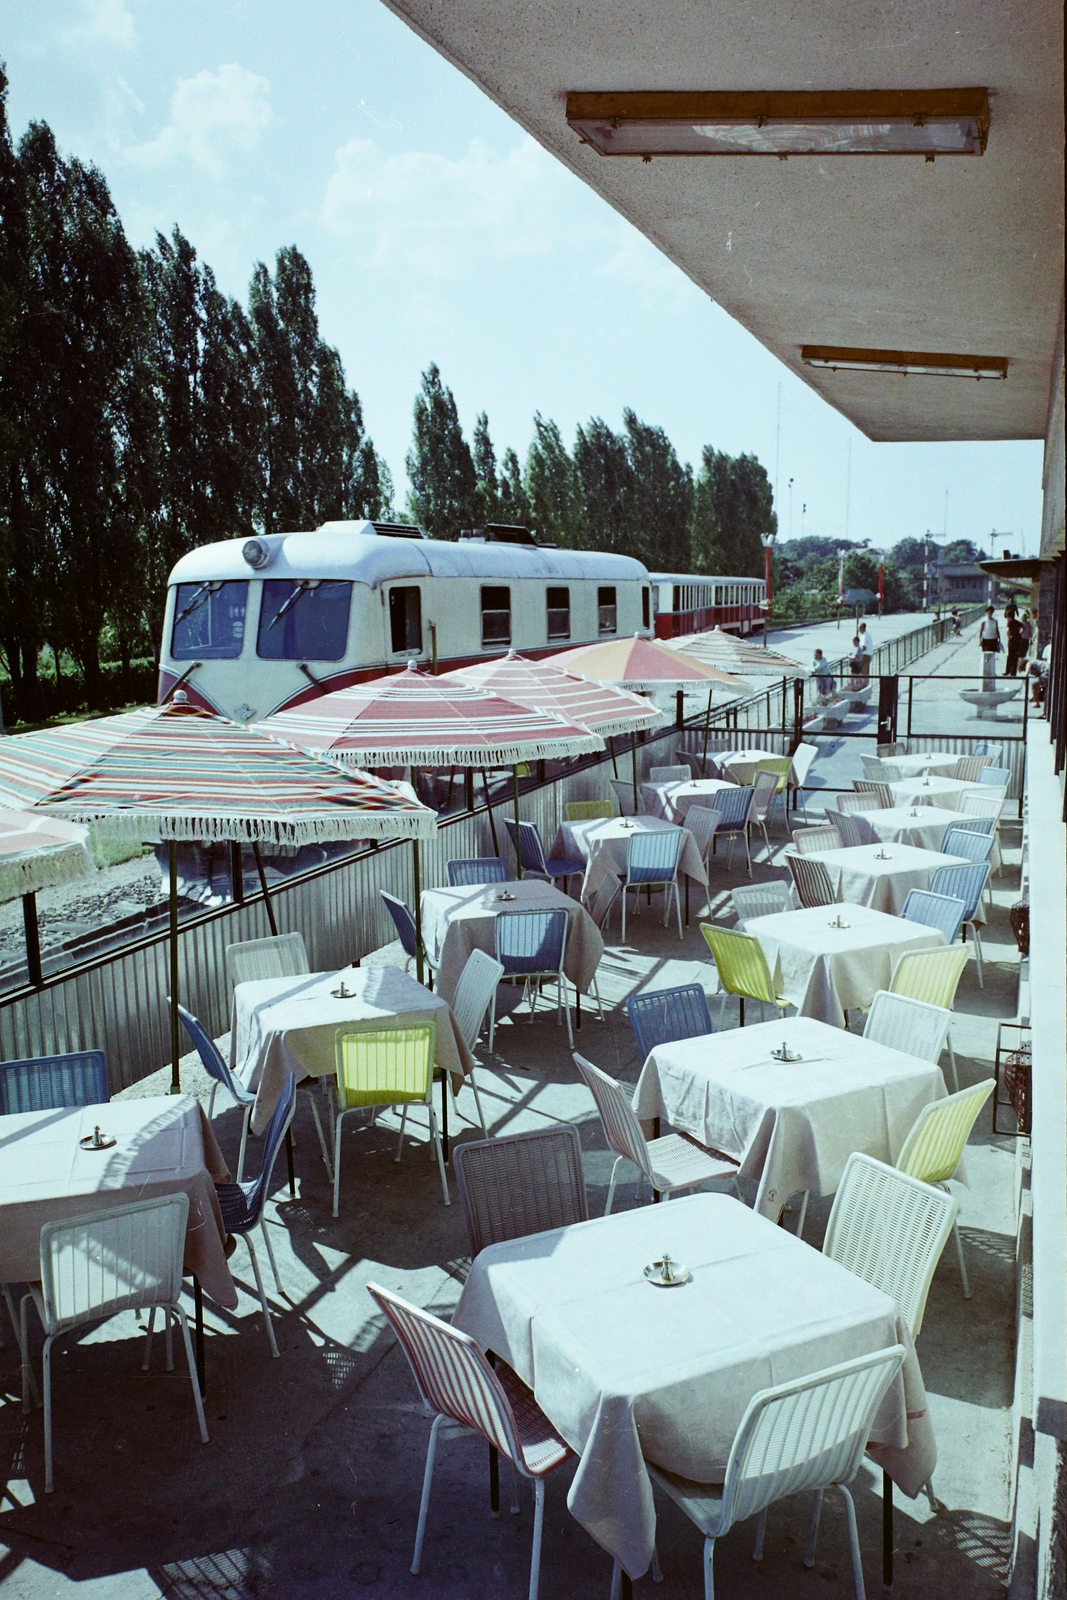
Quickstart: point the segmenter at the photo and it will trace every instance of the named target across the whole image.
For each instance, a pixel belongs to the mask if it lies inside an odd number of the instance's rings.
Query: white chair
[[[745,922],[749,919],[791,911],[794,909],[789,885],[783,880],[777,879],[748,886],[739,886],[731,889],[731,903],[737,917],[736,927],[743,931]]]
[[[722,815],[720,811],[706,807],[694,805],[689,807],[686,813],[683,826],[693,838],[706,873],[710,870],[710,861],[713,850],[715,837]],[[686,922],[689,918],[689,879],[687,875],[686,880]]]
[[[668,766],[655,766],[650,768],[648,781],[653,784],[666,784],[690,781],[691,774],[687,765],[670,765]]]
[[[804,1565],[813,1567],[822,1491],[836,1486],[845,1500],[856,1600],[866,1600],[854,1503],[848,1488],[858,1473],[867,1441],[884,1394],[900,1370],[905,1355],[904,1346],[896,1345],[756,1393],[748,1404],[732,1445],[722,1485],[694,1483],[646,1463],[651,1481],[666,1492],[704,1535],[704,1600],[714,1600],[713,1558],[715,1542],[737,1522],[758,1514],[755,1559],[760,1560],[768,1505],[789,1495],[808,1490],[817,1491]]]
[[[885,781],[883,761],[879,758],[861,754],[860,758],[865,778],[870,781],[877,782]]]
[[[473,1053],[487,1012],[505,972],[504,966],[480,949],[474,949],[468,958],[456,987],[451,1009],[461,1035],[468,1049]],[[472,1090],[483,1136],[489,1137],[473,1069],[467,1079]]]
[[[792,772],[791,785],[800,798],[802,810],[806,821],[806,807],[804,787],[808,773],[819,752],[818,747],[802,741],[792,755]]]
[[[167,1370],[172,1370],[171,1317],[176,1318],[182,1330],[201,1441],[209,1440],[187,1320],[180,1302],[189,1200],[185,1193],[176,1193],[65,1219],[42,1226],[40,1248],[41,1282],[31,1286],[21,1305],[22,1345],[27,1346],[27,1307],[32,1296],[44,1328],[43,1375],[45,1455],[45,1493],[53,1493],[51,1350],[54,1338],[75,1328],[111,1317],[122,1311],[164,1307],[166,1326]],[[147,1334],[143,1369],[147,1370],[151,1345],[151,1322]]]
[[[231,983],[234,987],[239,983],[306,974],[311,970],[304,939],[300,931],[286,934],[229,944],[225,952],[226,964]]]
[[[534,1483],[535,1507],[528,1600],[537,1600],[544,1515],[544,1482],[547,1476],[571,1458],[572,1452],[537,1405],[532,1392],[504,1361],[492,1367],[473,1338],[371,1281],[366,1288],[390,1322],[407,1358],[423,1401],[434,1418],[430,1432],[411,1573],[419,1575],[440,1426],[447,1421],[480,1435],[496,1451],[511,1459],[515,1472]]]
[[[634,800],[634,787],[632,781],[615,778],[611,778],[609,782],[614,792],[621,816],[632,816],[637,814],[637,807]]]
[[[880,795],[870,791],[840,792],[836,798],[836,809],[840,812],[847,815],[855,812],[870,811],[883,809],[882,801]]]
[[[897,1159],[896,1168],[924,1183],[942,1188],[957,1168],[975,1120],[995,1086],[995,1080],[988,1079],[924,1107],[912,1128]],[[954,1221],[953,1227],[964,1297],[969,1299],[971,1295],[959,1231]]]
[[[809,827],[795,830],[792,836],[792,848],[803,855],[820,853],[828,850],[841,849],[843,842],[840,834],[834,826]]]
[[[232,987],[242,983],[309,974],[311,969],[304,939],[300,931],[227,945],[225,953],[226,964]],[[307,1097],[313,1115],[323,1161],[332,1182],[333,1167],[320,1116],[315,1084],[300,1083],[297,1088]],[[243,1171],[243,1150],[241,1166]]]
[[[950,1194],[864,1154],[854,1151],[849,1157],[835,1196],[823,1243],[823,1253],[895,1300],[914,1340],[919,1335],[932,1276],[955,1223],[959,1205]]]
[[[667,1135],[650,1141],[646,1139],[630,1102],[619,1083],[576,1052],[573,1058],[581,1075],[594,1097],[609,1147],[616,1152],[604,1215],[611,1212],[620,1167],[627,1161],[638,1168],[638,1194],[646,1178],[655,1195],[666,1195],[707,1181],[730,1179],[741,1196],[737,1181],[737,1164],[721,1156],[714,1156],[677,1134]]]
[[[951,1010],[883,990],[877,992],[873,998],[864,1029],[863,1037],[884,1046],[935,1064],[939,1062],[948,1041],[951,1018]],[[954,1057],[951,1062],[954,1090],[959,1088]]]
[[[778,777],[775,773],[766,771],[757,771],[754,780],[751,819],[762,830],[765,840],[768,862],[772,855],[767,826],[778,788]]]

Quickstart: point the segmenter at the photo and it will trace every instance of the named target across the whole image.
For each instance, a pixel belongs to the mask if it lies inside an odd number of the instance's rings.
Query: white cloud
[[[356,240],[360,256],[369,265],[401,264],[425,277],[461,278],[473,259],[514,260],[551,254],[559,225],[555,162],[529,137],[500,157],[476,139],[459,159],[421,151],[386,155],[373,140],[352,139],[337,151],[321,210],[321,219],[328,232]]]
[[[131,47],[136,41],[135,21],[124,0],[80,0],[80,8],[85,15],[85,21],[69,30],[66,35],[67,42],[79,46],[102,43],[113,46]]]
[[[220,179],[231,160],[252,151],[272,117],[269,102],[270,85],[265,78],[231,63],[213,72],[206,69],[189,78],[180,78],[171,100],[169,123],[154,140],[128,148],[126,155],[136,163],[147,166],[160,166],[189,161]]]

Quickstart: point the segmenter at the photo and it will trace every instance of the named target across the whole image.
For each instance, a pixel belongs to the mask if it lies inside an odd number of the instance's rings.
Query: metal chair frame
[[[680,892],[677,879],[679,862],[684,838],[684,828],[675,827],[669,830],[651,832],[635,831],[627,841],[626,872],[622,884],[622,943],[626,943],[627,890],[634,889],[637,893],[637,909],[640,904],[640,890],[662,890],[664,894],[664,927],[668,923],[670,899],[673,893],[677,915],[679,938],[683,938]],[[636,859],[642,856],[651,857],[647,865]]]
[[[546,857],[539,832],[534,822],[519,821],[519,844],[516,846],[516,826],[513,818],[504,818],[505,824],[517,860],[521,860],[521,871],[540,874],[552,880],[562,879],[565,891],[569,879],[574,876],[585,877],[586,863],[582,860]]]
[[[372,1117],[379,1108],[403,1106],[395,1162],[401,1160],[408,1108],[412,1104],[423,1104],[427,1107],[430,1138],[436,1155],[445,1205],[451,1205],[441,1142],[432,1096],[436,1026],[432,1021],[403,1027],[372,1029],[339,1029],[336,1040],[337,1063],[336,1076],[338,1107],[335,1124],[333,1199],[333,1217],[339,1216],[341,1134],[344,1116],[369,1107]],[[355,1089],[346,1084],[346,1050],[352,1046],[357,1052],[375,1047],[387,1054],[384,1064],[385,1080],[373,1081],[373,1070],[383,1070],[382,1060],[369,1062],[368,1073],[371,1079],[367,1088]],[[411,1045],[414,1057],[411,1089],[389,1086],[388,1075],[396,1064],[388,1059],[388,1050],[400,1051]]]
[[[504,858],[490,857],[470,859],[456,859],[446,862],[446,874],[449,887],[479,886],[490,883],[508,881],[508,868]]]
[[[690,1038],[711,1035],[714,1031],[706,993],[700,985],[695,983],[656,991],[644,992],[630,996],[626,1002],[627,1015],[637,1043],[639,1055],[643,1062],[658,1045]]]
[[[715,809],[720,812],[720,820],[713,843],[713,853],[717,853],[717,845],[720,838],[728,838],[727,871],[731,868],[733,847],[737,837],[741,836],[744,840],[749,876],[752,877],[752,867],[749,834],[754,796],[754,791],[752,787],[738,786],[727,790],[717,791],[715,798]]]
[[[567,982],[564,970],[569,923],[567,911],[559,908],[551,910],[506,912],[498,916],[494,923],[494,948],[496,959],[504,968],[504,981],[516,982],[521,976],[524,982],[523,999],[529,999],[529,1020],[532,1024],[541,983],[554,980],[557,986],[557,1024],[566,1016],[568,1039],[573,1049],[573,1038]],[[507,948],[512,936],[521,932],[526,925],[531,931],[540,926],[536,950],[524,955]],[[555,966],[537,965],[535,958],[549,946],[549,953],[555,954],[558,937],[558,962]],[[489,1048],[494,1048],[496,1018],[496,990],[491,1001]],[[522,965],[532,961],[534,965]]]
[[[760,1004],[760,1018],[762,1022],[764,1004],[772,1004],[783,1018],[790,1002],[775,994],[772,978],[762,946],[754,935],[712,926],[703,922],[701,930],[712,956],[723,993],[718,1026],[722,1029],[728,995],[736,995],[739,1000],[739,1026],[745,1026],[745,998]]]
[[[786,858],[802,907],[809,908],[836,904],[836,894],[825,863],[816,856],[807,856],[786,850]]]

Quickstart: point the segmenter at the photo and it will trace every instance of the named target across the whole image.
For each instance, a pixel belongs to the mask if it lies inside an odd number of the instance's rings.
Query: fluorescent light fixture
[[[906,375],[925,375],[1004,380],[1007,374],[1008,362],[1004,357],[909,351],[900,351],[809,345],[802,345],[800,358],[804,364],[812,367],[842,370],[884,372]]]
[[[985,150],[989,124],[989,102],[986,88],[917,91],[651,92],[572,93],[567,96],[567,122],[599,154],[636,157],[759,155],[771,156],[916,155],[931,160],[938,155],[981,155]]]

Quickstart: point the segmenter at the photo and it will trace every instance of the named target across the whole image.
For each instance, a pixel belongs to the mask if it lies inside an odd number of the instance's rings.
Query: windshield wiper
[[[304,594],[318,587],[321,580],[301,580],[283,603],[268,626],[268,631],[276,625],[298,601]]]
[[[176,626],[186,619],[189,615],[208,601],[212,595],[218,592],[222,586],[220,581],[204,583],[195,591],[192,597],[174,621]]]

